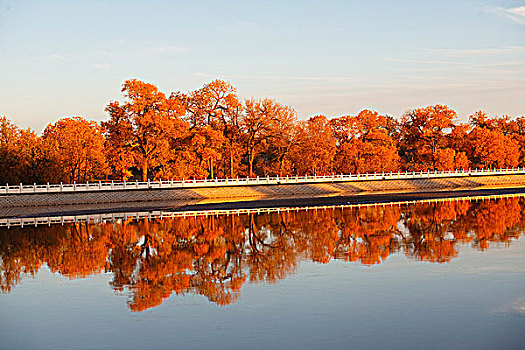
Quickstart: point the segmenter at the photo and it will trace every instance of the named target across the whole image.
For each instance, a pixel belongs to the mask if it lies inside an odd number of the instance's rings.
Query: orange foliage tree
[[[282,176],[292,174],[292,164],[291,155],[297,146],[299,141],[299,129],[297,125],[297,118],[295,110],[288,106],[285,106],[273,100],[272,111],[272,116],[268,130],[267,138],[263,141],[263,148],[261,155],[264,171],[266,174]]]
[[[221,162],[218,165],[222,175],[233,177],[237,172],[238,164],[240,160],[241,152],[239,119],[243,111],[242,103],[239,101],[236,90],[232,85],[227,82],[220,80],[214,80],[199,89],[188,94],[177,94],[183,98],[187,113],[185,118],[192,128],[196,128],[209,127],[222,133],[222,142],[214,144],[214,152],[221,152],[224,154],[216,159]]]
[[[116,155],[113,159],[123,162],[119,166],[121,170],[133,158],[133,164],[142,172],[142,181],[146,181],[148,177],[148,171],[157,166],[168,161],[170,153],[170,139],[180,137],[183,133],[186,126],[180,118],[184,113],[184,105],[177,96],[173,95],[168,98],[153,85],[132,78],[123,84],[122,91],[129,100],[121,106],[118,101],[111,102],[105,110],[110,114],[110,120],[102,124],[106,129],[106,137],[117,146],[115,150]],[[120,154],[127,152],[131,153],[132,158]]]
[[[447,133],[451,131],[454,125],[453,120],[457,116],[455,111],[444,105],[436,105],[414,110],[402,116],[400,127],[400,154],[404,161],[406,168],[416,170],[447,170],[458,167],[464,167],[465,160],[464,156],[448,146],[448,142]]]
[[[256,157],[262,150],[265,143],[271,136],[273,131],[275,131],[275,124],[279,116],[282,106],[270,98],[261,100],[250,99],[245,101],[245,111],[240,121],[240,126],[243,133],[243,138],[246,151],[246,155],[249,168],[248,172],[249,176],[254,176],[254,164]]]
[[[331,174],[333,169],[333,161],[336,151],[336,140],[332,134],[332,130],[330,126],[330,122],[326,116],[319,115],[311,118],[308,121],[301,123],[299,134],[299,144],[294,153],[294,162],[297,174],[311,174],[316,175]]]
[[[83,182],[103,177],[106,172],[106,164],[103,133],[101,126],[97,123],[93,121],[89,121],[81,117],[66,117],[53,124],[47,126],[43,135],[43,139],[55,150],[60,167],[63,171],[61,178],[68,182]]]
[[[350,116],[345,116],[331,120],[334,136],[337,141],[337,152],[334,166],[336,171],[340,173],[388,172],[399,170],[399,157],[396,145],[394,141],[390,136],[388,130],[388,119],[374,111],[367,110],[363,110],[356,117]]]
[[[509,120],[507,117],[492,119],[488,118],[484,112],[479,111],[470,117],[470,122],[474,127],[468,136],[469,145],[468,150],[469,158],[473,167],[492,168],[503,167],[514,167],[519,164],[520,156],[520,146],[519,142],[521,139],[519,135],[512,136],[519,130],[518,124]]]
[[[1,181],[3,184],[11,182],[19,182],[18,172],[14,169],[18,167],[17,144],[20,136],[20,132],[19,128],[3,115],[0,119],[0,171]]]
[[[519,145],[511,138],[502,134],[501,132],[484,128],[474,128],[472,132],[469,135],[469,140],[471,144],[469,157],[473,167],[490,168],[498,168],[513,167],[517,166],[519,162],[520,152]]]
[[[205,177],[214,178],[216,165],[222,159],[221,147],[224,142],[224,137],[222,132],[214,129],[210,126],[205,126],[192,129],[188,143],[189,156],[190,160],[195,160],[194,164],[195,166],[191,173],[195,176],[200,178]]]

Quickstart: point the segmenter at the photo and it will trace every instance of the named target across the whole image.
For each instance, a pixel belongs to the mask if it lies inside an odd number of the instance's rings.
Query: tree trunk
[[[252,177],[253,177],[253,163],[254,159],[253,152],[250,152],[249,157],[249,176]]]
[[[281,158],[279,162],[279,177],[282,177],[282,171],[284,160],[284,156],[282,157]]]
[[[147,181],[148,171],[148,167],[146,162],[145,161],[142,165],[142,181],[145,182]]]
[[[230,152],[230,177],[233,178],[234,176],[234,166],[233,161],[234,163],[233,154],[233,145],[231,145]]]

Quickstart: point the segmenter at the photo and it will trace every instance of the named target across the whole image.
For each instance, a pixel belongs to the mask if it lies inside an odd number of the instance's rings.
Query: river
[[[403,203],[327,209],[304,208],[261,213],[119,220],[94,223],[76,223],[0,228],[0,349],[110,348],[129,348],[306,349],[344,348],[455,349],[523,349],[525,345],[525,197],[510,196],[497,199]]]

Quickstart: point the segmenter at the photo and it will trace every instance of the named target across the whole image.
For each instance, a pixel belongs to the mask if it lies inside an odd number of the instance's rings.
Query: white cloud
[[[525,17],[525,6],[520,6],[522,7],[518,7],[506,10],[507,13],[518,16],[523,17]]]
[[[507,9],[501,7],[497,7],[489,8],[488,10],[495,13],[506,17],[517,23],[521,24],[525,24],[525,6],[521,6],[519,7],[518,7]]]

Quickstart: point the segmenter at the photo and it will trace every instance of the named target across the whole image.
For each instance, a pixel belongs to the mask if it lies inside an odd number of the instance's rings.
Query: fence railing
[[[524,193],[516,194],[490,195],[478,196],[437,198],[405,201],[398,201],[375,203],[366,203],[335,205],[328,205],[297,207],[278,207],[264,208],[232,209],[181,211],[158,210],[115,213],[85,214],[81,215],[66,215],[60,216],[13,218],[0,218],[0,227],[49,225],[56,224],[85,223],[96,224],[109,222],[133,220],[152,219],[186,218],[195,217],[229,215],[260,214],[280,212],[317,211],[317,210],[359,208],[363,207],[398,206],[420,203],[426,203],[447,202],[467,200],[470,201],[478,201],[491,200],[503,198],[521,198],[525,197]]]
[[[65,184],[21,184],[0,186],[0,194],[62,193],[81,192],[111,191],[157,189],[185,189],[213,187],[253,186],[262,185],[295,184],[324,183],[331,183],[357,181],[412,179],[424,179],[454,177],[525,174],[525,168],[507,168],[505,169],[480,169],[437,171],[399,172],[337,175],[319,176],[309,176],[260,177],[214,179],[199,179],[175,181],[171,180],[152,181],[142,182],[137,181],[129,182],[109,182],[105,181]]]

